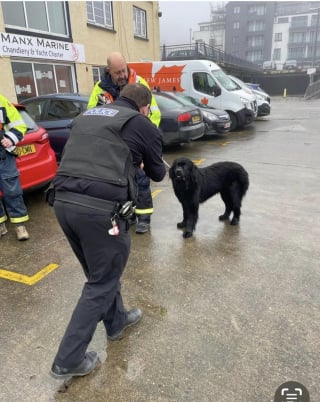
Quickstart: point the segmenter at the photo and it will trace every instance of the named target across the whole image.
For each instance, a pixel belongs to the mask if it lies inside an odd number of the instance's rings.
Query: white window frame
[[[67,17],[66,6],[66,1],[61,1],[59,2],[63,4],[64,11],[66,35],[61,33],[56,32],[52,32],[50,29],[50,21],[48,7],[47,5],[48,1],[42,0],[41,2],[45,4],[46,14],[48,25],[48,31],[45,31],[33,29],[28,26],[28,16],[26,12],[26,1],[22,1],[23,9],[26,25],[27,26],[14,25],[10,25],[5,23],[5,20],[4,22],[6,27],[18,29],[26,31],[27,30],[31,32],[39,32],[56,36],[64,37],[68,38],[69,36],[69,29]]]
[[[146,22],[147,20],[146,11],[140,8],[133,6],[133,12],[134,32],[134,36],[140,38],[147,39],[147,29]]]
[[[86,1],[87,11],[87,22],[93,25],[94,25],[106,28],[112,30],[114,29],[113,12],[112,5],[112,1]],[[96,21],[97,7],[100,3],[103,7],[103,11],[102,9],[103,17],[103,24],[100,23]],[[88,7],[91,7],[92,13],[93,18],[89,18],[88,11]]]

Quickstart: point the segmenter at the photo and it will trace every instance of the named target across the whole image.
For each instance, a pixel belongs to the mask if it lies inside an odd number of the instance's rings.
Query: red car
[[[16,150],[19,156],[16,159],[18,169],[20,173],[20,179],[23,190],[32,190],[46,186],[52,180],[56,173],[57,165],[55,154],[50,145],[47,131],[43,128],[37,125],[26,110],[25,106],[15,104],[27,126],[27,131],[22,141],[17,144]]]

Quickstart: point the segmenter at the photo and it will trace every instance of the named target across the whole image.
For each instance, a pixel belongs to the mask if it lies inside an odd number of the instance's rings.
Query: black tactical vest
[[[139,114],[139,112],[120,106],[109,104],[103,106],[90,109],[85,112],[74,119],[70,136],[64,148],[64,153],[57,172],[57,175],[67,176],[105,182],[116,185],[128,187],[129,193],[131,200],[135,201],[137,196],[137,189],[135,179],[135,175],[136,169],[133,165],[131,152],[128,146],[122,139],[120,135],[122,128],[130,119]]]

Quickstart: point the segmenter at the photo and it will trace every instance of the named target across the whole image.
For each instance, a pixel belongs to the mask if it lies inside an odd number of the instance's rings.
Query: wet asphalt
[[[129,329],[121,341],[107,343],[103,326],[99,324],[88,350],[97,350],[101,360],[100,366],[90,375],[64,383],[50,378],[49,372],[55,353],[82,288],[84,276],[55,218],[53,210],[44,203],[44,193],[40,191],[25,195],[30,217],[28,228],[31,238],[25,242],[16,242],[12,227],[8,224],[9,234],[0,239],[0,380],[0,400],[4,402],[78,402],[82,401],[139,402],[272,402],[278,386],[288,381],[297,381],[306,387],[313,402],[319,401],[320,266],[319,240],[320,236],[320,101],[278,97],[272,99],[271,115],[260,119],[245,130],[206,138],[180,147],[164,150],[164,158],[170,165],[177,156],[187,156],[203,167],[216,161],[231,160],[241,163],[249,173],[250,186],[243,203],[240,225],[235,227],[219,221],[218,217],[223,211],[223,203],[218,195],[200,206],[198,225],[193,237],[185,240],[175,224],[182,218],[182,209],[174,195],[168,175],[162,182],[152,184],[155,211],[150,234],[137,235],[132,228],[132,250],[122,282],[124,300],[127,307],[139,306],[143,311],[143,318],[138,325]]]

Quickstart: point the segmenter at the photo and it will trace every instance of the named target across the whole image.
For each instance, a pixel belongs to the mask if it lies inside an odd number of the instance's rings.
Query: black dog
[[[184,229],[183,238],[191,237],[197,223],[199,204],[216,194],[220,193],[221,197],[225,204],[225,211],[223,215],[219,216],[219,220],[227,220],[233,211],[233,216],[231,221],[231,225],[238,225],[241,212],[241,202],[249,186],[248,172],[239,164],[234,162],[219,162],[203,168],[198,168],[189,158],[182,158],[175,159],[169,171],[169,176],[172,181],[174,191],[183,208],[183,221],[178,223],[177,228]]]

